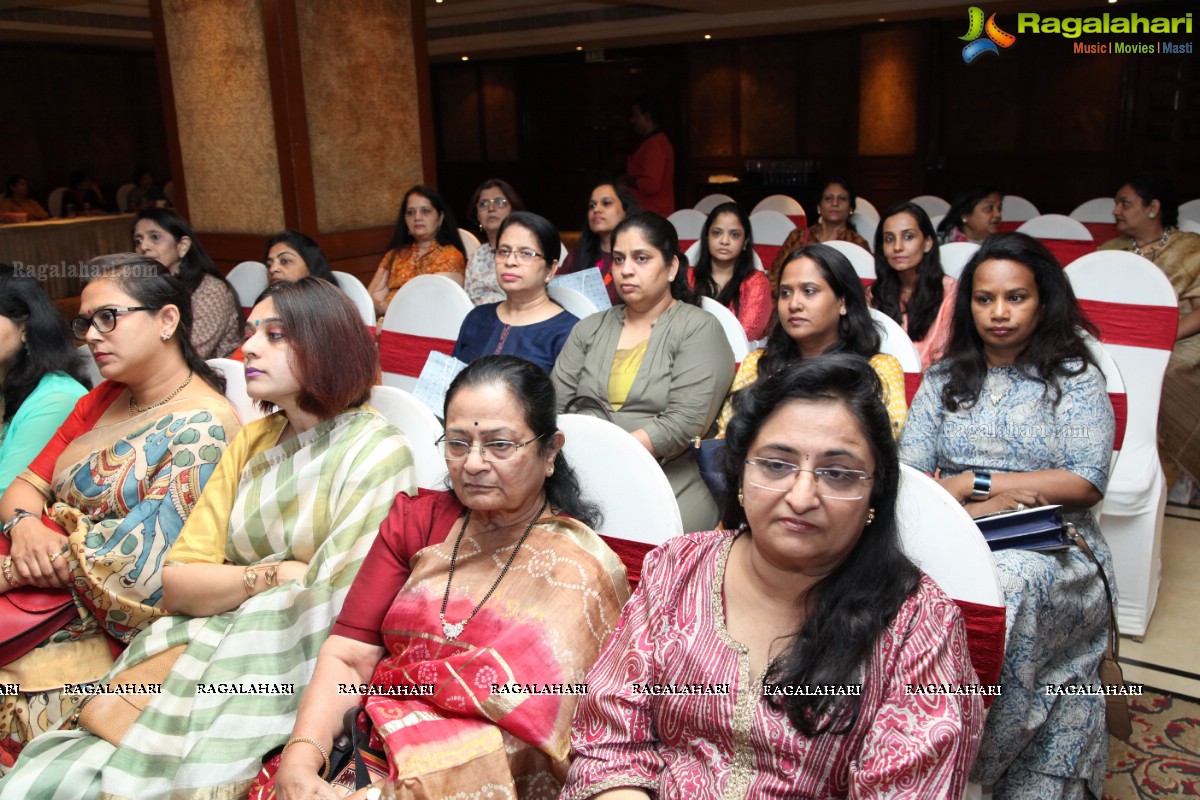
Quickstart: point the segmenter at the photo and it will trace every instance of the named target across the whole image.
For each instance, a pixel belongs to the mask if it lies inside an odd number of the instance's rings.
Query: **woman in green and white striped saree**
[[[353,579],[397,493],[415,493],[411,454],[402,434],[365,405],[377,370],[373,344],[349,301],[336,288],[312,279],[272,286],[252,311],[245,348],[248,393],[259,401],[275,404],[282,410],[245,427],[229,446],[171,552],[164,570],[164,605],[177,615],[158,620],[137,637],[102,681],[179,645],[185,646],[160,690],[116,746],[85,730],[51,732],[31,743],[0,786],[0,798],[241,798],[259,769],[261,753],[288,740],[301,695]]]

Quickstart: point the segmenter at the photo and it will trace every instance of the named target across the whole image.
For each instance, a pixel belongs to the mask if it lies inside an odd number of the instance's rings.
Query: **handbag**
[[[343,720],[344,730],[334,741],[329,757],[330,769],[326,779],[329,784],[348,794],[371,785],[375,781],[388,777],[387,755],[384,751],[371,747],[372,722],[362,705],[348,709]],[[274,783],[285,745],[280,744],[262,756],[263,769],[256,775],[247,795],[247,800],[266,800],[274,797]]]
[[[725,454],[727,449],[725,439],[721,438],[704,439],[696,437],[692,440],[691,453],[698,466],[701,476],[719,508],[723,508],[728,498],[724,466]]]
[[[187,646],[181,644],[156,654],[145,660],[118,673],[107,685],[109,690],[122,686],[135,685],[145,687],[145,691],[128,694],[120,691],[100,692],[85,697],[71,717],[71,722],[116,746],[120,743],[140,713],[161,690],[162,684]]]
[[[32,586],[22,586],[0,594],[0,665],[7,665],[34,649],[49,636],[62,628],[79,615],[69,589],[48,589]],[[0,537],[0,559],[10,556],[11,543],[6,537]]]
[[[992,551],[1008,549],[1022,549],[1040,552],[1050,552],[1068,548],[1072,545],[1061,517],[1061,505],[1047,505],[1034,508],[1000,512],[975,518],[975,522]]]

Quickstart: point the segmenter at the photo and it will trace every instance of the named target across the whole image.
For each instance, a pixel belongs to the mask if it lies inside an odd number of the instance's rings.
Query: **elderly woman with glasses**
[[[184,285],[152,258],[127,254],[97,258],[86,266],[97,275],[82,290],[79,315],[71,324],[77,337],[85,340],[105,381],[81,399],[49,443],[0,498],[0,515],[12,552],[0,564],[0,591],[26,596],[28,586],[61,591],[63,602],[76,610],[66,620],[34,637],[27,648],[6,648],[0,682],[20,684],[21,693],[0,705],[0,768],[8,767],[27,741],[58,724],[78,698],[63,691],[67,684],[89,684],[104,675],[113,662],[113,653],[162,614],[161,566],[232,436],[240,428],[234,411],[223,396],[224,380],[196,354],[191,344],[192,308]]]
[[[526,212],[514,212],[499,227],[495,274],[506,298],[501,302],[477,306],[464,319],[453,353],[454,357],[468,363],[485,355],[507,354],[522,357],[550,372],[578,318],[553,303],[546,290],[558,267],[559,237],[554,225],[541,216]]]
[[[338,797],[324,778],[332,772],[329,755],[349,710],[360,729],[370,729],[371,746],[387,753],[368,779],[415,797],[555,797],[567,770],[572,719],[586,673],[615,624],[629,592],[624,567],[590,526],[599,512],[583,498],[578,479],[561,452],[565,436],[557,429],[554,387],[544,370],[512,356],[489,356],[471,363],[451,384],[444,407],[445,435],[441,441],[452,490],[399,496],[351,588],[332,635],[323,647],[277,770],[270,763],[248,796],[286,800]],[[354,786],[353,766],[337,784]]]
[[[959,686],[978,682],[968,654],[965,626],[958,608],[900,549],[896,517],[899,471],[897,448],[876,375],[865,358],[840,352],[787,365],[737,396],[737,410],[727,430],[726,484],[737,491],[724,507],[724,530],[678,536],[647,556],[638,587],[587,680],[588,690],[576,714],[573,741],[576,754],[561,798],[571,800],[809,797],[961,797],[984,723],[982,699],[968,694],[913,692],[912,687]]]

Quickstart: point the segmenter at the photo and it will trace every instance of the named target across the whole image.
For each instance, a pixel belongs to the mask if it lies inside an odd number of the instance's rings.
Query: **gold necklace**
[[[163,399],[153,404],[144,407],[137,405],[134,399],[132,389],[129,393],[129,416],[132,417],[136,415],[156,408],[165,404],[177,396],[183,389],[189,385],[193,375],[193,372],[189,370],[188,375],[182,383],[173,391]]]
[[[1166,244],[1173,229],[1168,226],[1164,230],[1162,235],[1154,249],[1144,253],[1136,238],[1131,236],[1132,246],[1132,252],[1136,255],[1144,257],[1152,261],[1157,254]],[[1146,241],[1146,246],[1149,247],[1153,239]]]

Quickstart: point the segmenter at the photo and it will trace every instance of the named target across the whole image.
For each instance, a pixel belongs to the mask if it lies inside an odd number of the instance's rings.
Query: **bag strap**
[[[615,423],[615,418],[613,412],[609,406],[594,397],[586,395],[579,395],[572,398],[565,406],[562,413],[573,413],[573,409],[580,405],[589,404],[593,406],[600,411],[609,422]]]
[[[1119,632],[1112,590],[1105,572],[1088,543],[1077,530],[1073,523],[1067,523],[1068,536],[1097,568],[1107,597],[1110,622],[1105,657],[1115,660],[1119,657]]]

